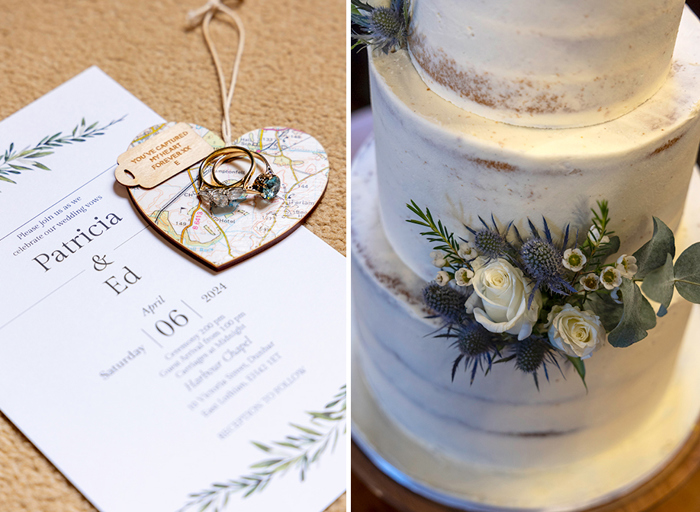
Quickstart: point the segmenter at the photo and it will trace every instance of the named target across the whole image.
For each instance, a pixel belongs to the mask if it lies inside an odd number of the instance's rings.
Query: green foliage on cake
[[[598,202],[584,240],[580,242],[570,235],[570,226],[564,226],[562,240],[555,240],[545,218],[540,229],[528,218],[529,233],[523,236],[512,221],[501,228],[492,215],[490,223],[479,217],[480,226],[464,226],[472,235],[470,240],[455,237],[427,208],[423,211],[414,201],[407,205],[414,217],[407,221],[426,229],[420,233],[432,244],[431,258],[438,269],[436,277],[423,291],[424,302],[444,324],[437,337],[452,339],[458,354],[453,363],[452,379],[461,362],[473,381],[479,369],[486,375],[495,364],[513,361],[515,369],[532,375],[538,389],[540,371],[548,381],[550,369],[555,366],[563,374],[560,363],[570,363],[585,384],[585,362],[605,343],[621,348],[630,346],[644,339],[656,325],[656,317],[665,315],[676,291],[689,302],[700,303],[700,243],[694,244],[681,254],[674,264],[675,244],[673,233],[660,219],[653,217],[654,229],[652,238],[632,255],[623,254],[615,258],[621,242],[611,229],[610,213],[607,201]],[[656,314],[648,298],[661,304]]]

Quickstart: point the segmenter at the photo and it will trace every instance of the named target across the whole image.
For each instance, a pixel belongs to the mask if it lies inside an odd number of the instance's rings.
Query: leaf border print
[[[126,114],[119,119],[113,120],[104,126],[98,127],[99,121],[87,125],[84,116],[71,132],[65,134],[61,132],[46,136],[33,147],[29,146],[21,150],[16,150],[14,142],[0,155],[0,182],[18,184],[8,175],[18,175],[25,171],[42,170],[50,172],[50,168],[39,160],[53,154],[55,149],[67,145],[84,142],[88,139],[103,135],[107,129],[123,120]]]
[[[342,385],[339,391],[321,412],[306,412],[311,417],[307,426],[290,424],[295,430],[292,435],[287,435],[283,441],[275,441],[268,445],[253,441],[254,445],[270,457],[250,466],[251,472],[238,478],[213,484],[207,489],[189,495],[189,501],[177,512],[184,512],[197,506],[198,511],[224,512],[228,503],[229,498],[233,493],[244,492],[243,497],[248,497],[254,493],[263,491],[274,477],[285,473],[292,468],[298,469],[302,482],[311,464],[318,461],[323,453],[330,447],[331,451],[335,449],[340,435],[346,433],[346,385]]]

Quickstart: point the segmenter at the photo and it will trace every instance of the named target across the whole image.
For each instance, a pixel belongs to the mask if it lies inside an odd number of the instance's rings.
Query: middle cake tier
[[[586,362],[586,388],[570,363],[562,362],[560,371],[552,364],[547,377],[540,371],[540,386],[536,386],[532,376],[516,369],[512,362],[494,364],[485,376],[483,365],[472,383],[463,363],[452,376],[453,363],[459,352],[450,339],[436,337],[443,325],[423,303],[422,290],[427,284],[402,263],[389,244],[378,218],[376,175],[371,144],[353,163],[352,239],[353,341],[358,364],[381,408],[401,429],[434,452],[456,459],[500,469],[528,469],[570,464],[604,452],[620,442],[643,425],[658,411],[660,403],[671,395],[678,397],[686,393],[670,385],[691,305],[679,297],[644,340],[624,349],[612,347],[607,341]],[[671,424],[663,435],[669,437],[660,455],[650,452],[650,458],[663,459],[685,439],[689,428],[686,420]],[[679,252],[699,235],[695,222],[676,231]],[[698,218],[694,200],[686,211],[687,219]],[[693,198],[698,196],[700,184],[695,182]],[[424,241],[422,252],[428,252],[430,244]],[[691,417],[694,424],[697,411],[692,411]]]
[[[457,235],[467,238],[468,232],[463,225],[478,226],[478,216],[489,218],[492,214],[502,226],[513,220],[525,223],[524,214],[539,220],[543,215],[551,225],[585,228],[597,200],[608,199],[623,244],[619,253],[632,253],[652,235],[649,220],[652,213],[674,229],[678,226],[700,136],[700,66],[700,22],[686,7],[680,26],[670,76],[657,94],[634,111],[608,123],[583,128],[545,129],[518,127],[482,118],[459,108],[430,91],[418,75],[405,50],[389,54],[373,51],[370,67],[377,156],[381,217],[388,239],[401,260],[426,281],[436,275],[418,227],[405,223],[411,215],[405,204],[412,200],[453,227]]]

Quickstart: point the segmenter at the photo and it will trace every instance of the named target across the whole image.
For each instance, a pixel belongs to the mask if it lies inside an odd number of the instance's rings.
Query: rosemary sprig
[[[346,388],[344,384],[330,402],[319,412],[306,412],[310,417],[309,425],[305,426],[290,424],[295,430],[294,435],[287,435],[283,441],[277,441],[267,444],[252,442],[256,447],[272,457],[250,465],[251,473],[225,482],[215,483],[209,488],[189,495],[189,500],[179,512],[183,512],[194,507],[200,507],[197,511],[210,510],[214,512],[224,512],[231,495],[238,492],[244,492],[243,497],[248,497],[254,493],[263,491],[274,477],[282,475],[292,468],[298,468],[302,482],[312,463],[317,461],[330,446],[332,452],[336,446],[341,433],[346,434]]]
[[[598,233],[597,239],[593,240],[589,232],[582,246],[583,251],[589,261],[588,268],[592,267],[599,271],[602,263],[609,254],[616,251],[619,246],[615,248],[615,242],[612,238],[614,231],[608,230],[610,220],[608,202],[605,200],[601,201],[597,201],[599,211],[591,209],[593,214],[592,223]],[[611,240],[607,242],[601,242],[606,236]]]
[[[430,231],[420,232],[430,243],[438,244],[433,246],[433,250],[445,252],[445,258],[449,266],[453,271],[466,265],[465,260],[459,256],[459,246],[455,239],[454,234],[448,231],[439,219],[436,223],[427,207],[424,213],[417,204],[412,200],[407,206],[411,212],[415,214],[419,219],[407,219],[407,222],[428,228]]]
[[[97,122],[87,125],[84,117],[70,133],[65,135],[61,132],[45,137],[38,143],[32,147],[27,147],[21,150],[16,150],[14,142],[0,155],[0,181],[16,184],[16,182],[7,175],[18,175],[25,171],[29,171],[38,169],[50,172],[50,168],[38,160],[54,153],[54,149],[63,146],[86,141],[91,138],[103,135],[109,127],[123,120],[126,116],[113,121],[99,128]]]

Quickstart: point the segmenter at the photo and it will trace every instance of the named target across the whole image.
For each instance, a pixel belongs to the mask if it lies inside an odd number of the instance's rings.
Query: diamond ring
[[[274,174],[268,162],[263,155],[240,146],[232,146],[216,150],[201,163],[199,171],[200,183],[199,197],[203,205],[212,212],[212,208],[230,208],[234,211],[241,202],[251,197],[260,197],[267,201],[274,199],[281,188],[281,179]],[[223,181],[217,176],[217,171],[222,164],[247,156],[252,164],[243,178],[230,184]],[[253,179],[256,168],[256,159],[264,164],[264,170]],[[204,177],[209,166],[211,166],[212,183],[207,182]]]

